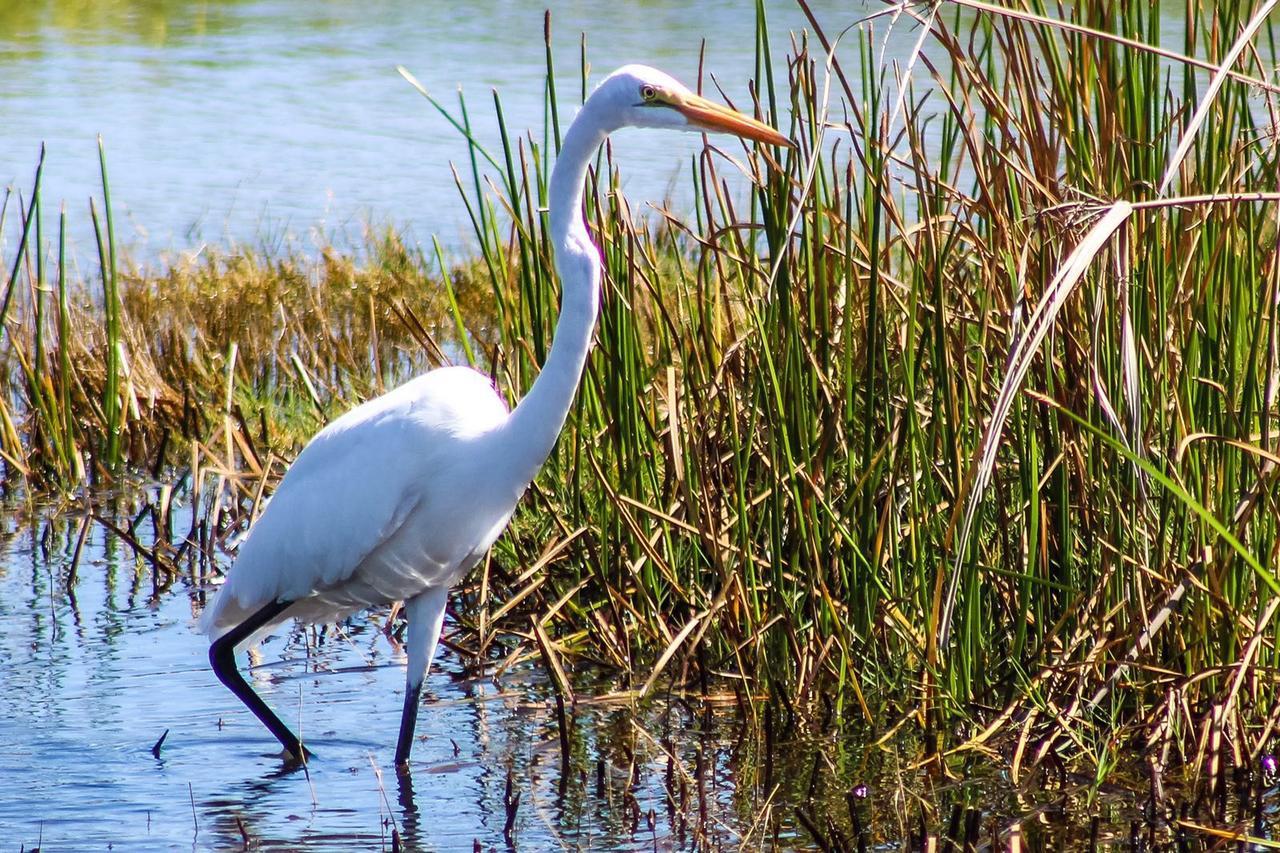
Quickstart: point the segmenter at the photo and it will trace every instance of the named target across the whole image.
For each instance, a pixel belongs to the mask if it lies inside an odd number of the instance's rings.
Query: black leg
[[[235,649],[237,645],[277,617],[293,603],[288,601],[270,603],[260,609],[239,625],[217,639],[211,645],[209,655],[211,665],[219,680],[238,697],[271,732],[294,759],[306,759],[311,757],[311,753],[255,692],[235,667]]]
[[[395,763],[398,767],[407,765],[412,747],[422,687],[422,682],[415,687],[406,690],[401,723],[395,757]]]

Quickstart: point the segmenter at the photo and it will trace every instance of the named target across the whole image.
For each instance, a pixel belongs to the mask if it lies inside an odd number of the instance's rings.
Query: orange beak
[[[691,125],[709,131],[729,133],[759,142],[787,147],[797,147],[791,140],[770,126],[727,107],[693,94],[683,94],[679,99],[671,98],[670,106],[685,115]]]

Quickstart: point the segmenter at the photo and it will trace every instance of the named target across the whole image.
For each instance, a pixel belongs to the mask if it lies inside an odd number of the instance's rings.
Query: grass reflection
[[[175,42],[234,32],[247,20],[235,10],[246,5],[246,0],[101,0],[23,0],[23,2],[0,3],[0,44],[40,47],[42,52],[60,44],[111,44],[164,46]],[[12,55],[0,50],[0,61]]]

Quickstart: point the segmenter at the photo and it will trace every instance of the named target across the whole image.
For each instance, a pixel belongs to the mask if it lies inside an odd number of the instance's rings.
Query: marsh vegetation
[[[893,9],[835,41],[845,24],[813,16],[786,56],[769,52],[768,20],[760,11],[754,108],[800,143],[795,153],[708,146],[687,169],[698,200],[693,218],[636,212],[618,190],[621,169],[606,150],[591,182],[587,214],[607,267],[598,342],[564,435],[507,533],[455,599],[453,646],[482,669],[541,659],[559,702],[572,709],[576,671],[608,672],[613,692],[633,697],[727,695],[756,732],[797,731],[841,745],[812,762],[808,792],[774,805],[772,761],[747,780],[762,811],[835,850],[859,837],[898,841],[960,821],[952,809],[985,805],[950,780],[986,764],[1020,790],[1068,783],[1109,834],[1208,840],[1261,831],[1261,792],[1228,809],[1228,792],[1261,791],[1279,710],[1280,256],[1277,251],[1277,57],[1268,3],[1027,5],[1017,11],[961,1]],[[431,365],[474,364],[512,401],[530,385],[547,351],[559,299],[541,204],[565,111],[589,86],[582,78],[546,77],[546,127],[508,128],[492,150],[469,134],[470,117],[503,101],[433,103],[460,131],[456,187],[474,227],[474,256],[452,261],[437,244],[409,245],[392,231],[373,234],[359,256],[208,252],[158,273],[133,271],[113,235],[107,160],[93,222],[100,240],[95,272],[78,275],[57,240],[63,220],[35,186],[5,197],[7,246],[0,432],[9,497],[143,493],[113,525],[133,539],[161,584],[204,582],[308,435],[345,408]],[[830,793],[852,788],[882,745],[912,743],[910,792],[874,799],[865,815]],[[1016,802],[988,807],[981,832],[1007,841],[1022,830]],[[886,59],[878,36],[887,26],[919,28],[920,52]],[[1097,811],[1116,779],[1141,789],[1112,812]],[[1183,44],[1160,43],[1171,15],[1180,19]],[[190,526],[171,524],[173,501],[191,508]],[[745,174],[746,194],[725,187],[728,172]]]

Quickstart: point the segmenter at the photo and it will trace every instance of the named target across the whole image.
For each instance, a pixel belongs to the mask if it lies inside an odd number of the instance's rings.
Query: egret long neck
[[[598,311],[601,262],[599,252],[590,239],[583,216],[582,203],[587,168],[608,133],[593,118],[590,100],[568,129],[550,179],[549,211],[556,265],[562,288],[561,307],[552,345],[540,375],[512,413],[505,431],[521,489],[532,480],[552,449],[572,405],[591,343]]]

